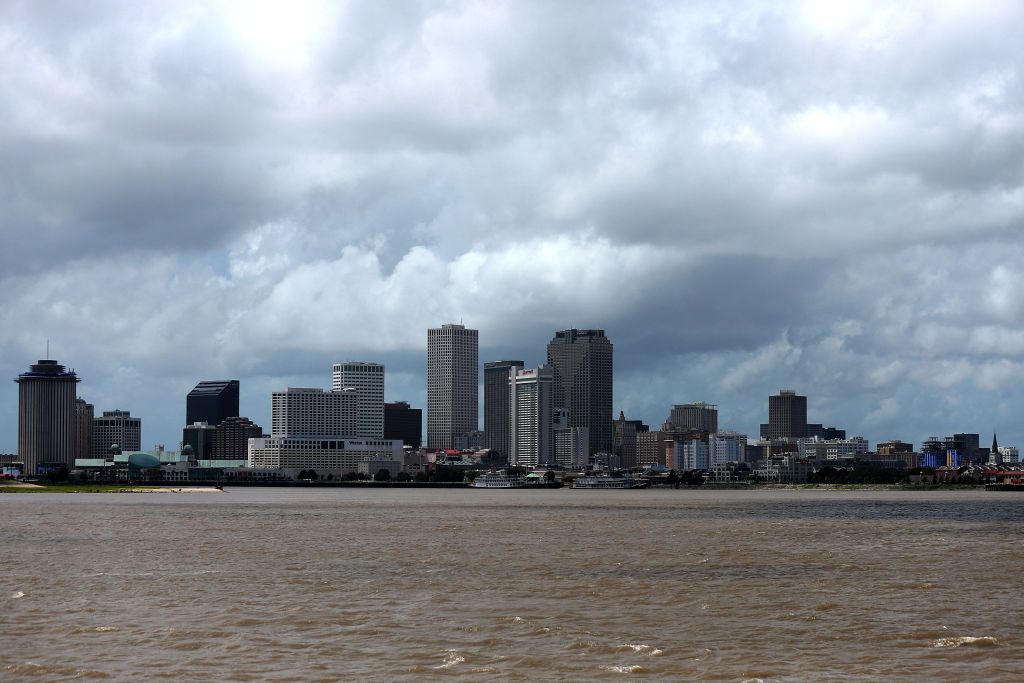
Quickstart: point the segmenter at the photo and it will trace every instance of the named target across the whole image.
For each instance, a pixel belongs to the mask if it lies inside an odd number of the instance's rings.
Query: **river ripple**
[[[685,680],[739,681],[1020,680],[1024,675],[1021,646],[1024,612],[1021,585],[1024,495],[980,492],[772,491],[644,491],[303,490],[230,488],[225,494],[0,494],[4,524],[0,534],[0,678],[7,680],[393,680],[448,678],[473,680]]]

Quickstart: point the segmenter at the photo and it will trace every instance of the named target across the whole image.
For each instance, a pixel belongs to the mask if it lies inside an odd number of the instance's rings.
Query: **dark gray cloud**
[[[616,343],[616,407],[659,424],[673,401],[710,400],[720,404],[724,423],[752,432],[764,417],[766,395],[785,385],[808,393],[812,419],[839,423],[874,440],[896,436],[918,440],[934,431],[999,429],[1011,440],[1024,437],[1016,414],[1024,368],[1024,290],[1017,280],[1024,227],[1024,49],[1015,33],[1024,16],[1013,4],[974,7],[928,3],[805,4],[637,3],[235,3],[9,3],[0,30],[0,327],[1,369],[14,376],[53,337],[57,356],[83,372],[81,392],[104,408],[126,407],[145,415],[147,442],[176,440],[183,393],[199,378],[242,378],[244,407],[265,421],[270,389],[291,384],[326,384],[332,360],[376,358],[389,364],[388,397],[421,400],[425,327],[458,318],[481,329],[482,355],[539,362],[554,328],[604,327]],[[16,394],[0,395],[0,450],[14,449]]]

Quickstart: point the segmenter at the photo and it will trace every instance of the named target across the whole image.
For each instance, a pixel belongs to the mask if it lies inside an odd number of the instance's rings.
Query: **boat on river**
[[[515,475],[511,475],[505,472],[487,472],[476,477],[472,484],[472,488],[497,488],[501,489],[518,488],[524,488],[528,486],[528,482],[526,476]]]
[[[584,476],[578,477],[572,481],[571,488],[576,489],[633,489],[646,488],[650,486],[650,482],[644,479],[629,477],[613,477],[605,475],[597,476]]]

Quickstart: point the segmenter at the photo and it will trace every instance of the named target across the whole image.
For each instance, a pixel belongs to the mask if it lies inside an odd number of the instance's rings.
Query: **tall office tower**
[[[75,458],[93,458],[93,432],[94,406],[83,399],[76,397],[75,406],[75,438],[76,442],[75,453]]]
[[[427,376],[428,394],[427,417],[427,444],[430,449],[449,449],[454,447],[456,439],[478,430],[478,331],[466,328],[460,324],[445,324],[438,328],[428,328]]]
[[[620,416],[613,424],[613,440],[612,453],[617,456],[620,467],[627,469],[638,466],[637,434],[649,431],[649,427],[640,420],[627,420],[621,410]]]
[[[248,460],[248,439],[253,438],[260,438],[264,436],[262,428],[247,417],[233,416],[225,419],[216,427],[215,438],[213,442],[212,460]]]
[[[780,390],[778,395],[769,397],[769,408],[768,439],[790,439],[807,438],[807,400],[805,396],[798,395],[792,390]]]
[[[111,445],[118,444],[123,454],[141,450],[141,418],[131,417],[130,411],[114,410],[103,412],[101,417],[93,418],[93,458],[103,458],[107,457]]]
[[[378,363],[349,361],[349,362],[334,364],[332,370],[332,390],[337,391],[349,388],[355,389],[357,398],[357,409],[358,419],[355,436],[383,439],[384,429],[384,406],[385,366]]]
[[[272,415],[271,432],[274,437],[309,436],[354,437],[358,422],[358,397],[355,389],[347,389],[339,391],[327,391],[317,388],[289,388],[284,391],[272,392]]]
[[[511,462],[521,467],[530,467],[554,462],[553,457],[553,373],[549,367],[542,365],[536,368],[517,371],[515,378],[515,398],[516,414],[515,437]]]
[[[422,410],[417,408],[411,408],[408,402],[401,402],[384,403],[384,438],[390,440],[397,440],[414,449],[419,449],[422,443]]]
[[[666,428],[675,431],[696,430],[713,433],[718,431],[718,414],[716,405],[701,402],[685,404],[673,406],[668,419]]]
[[[74,466],[75,451],[76,397],[76,384],[80,381],[73,370],[67,370],[55,360],[46,359],[32,365],[29,371],[21,374],[14,380],[19,386],[18,443],[18,454],[23,466],[22,474],[34,476],[46,468],[64,466],[70,468]]]
[[[553,371],[553,386],[554,407],[568,409],[570,426],[577,427],[588,427],[591,453],[612,451],[612,408],[613,346],[602,330],[584,330],[570,329],[557,332],[547,347],[547,360]]]
[[[225,418],[239,415],[239,380],[225,380],[223,381],[201,381],[186,397],[186,424],[191,425],[201,421],[215,427]]]
[[[218,428],[204,422],[197,422],[183,427],[182,447],[190,446],[193,456],[196,460],[213,460]]]
[[[507,458],[511,454],[515,420],[515,374],[525,366],[522,360],[503,360],[484,363],[484,430],[485,448],[496,451],[502,456]]]

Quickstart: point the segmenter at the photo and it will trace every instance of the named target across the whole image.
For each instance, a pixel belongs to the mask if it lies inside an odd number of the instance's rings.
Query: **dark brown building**
[[[807,437],[807,396],[801,396],[790,390],[780,390],[779,395],[769,396],[769,418],[767,438],[771,440],[778,439],[795,439]]]
[[[216,428],[215,436],[213,440],[212,459],[217,460],[245,460],[248,456],[248,438],[259,438],[264,436],[262,428],[248,418],[235,416],[224,418]]]

